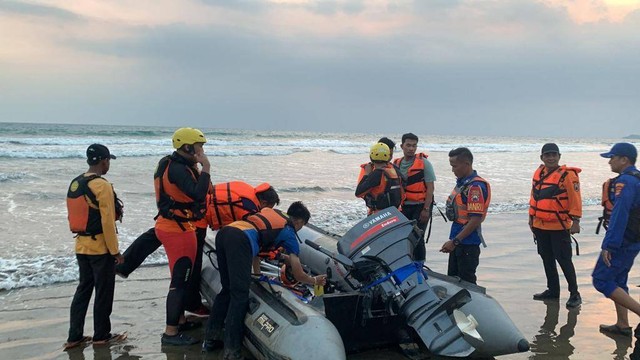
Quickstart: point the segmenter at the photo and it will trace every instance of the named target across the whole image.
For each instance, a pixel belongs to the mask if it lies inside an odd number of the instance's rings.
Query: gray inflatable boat
[[[413,225],[394,207],[365,218],[342,237],[309,225],[298,232],[301,244],[300,260],[311,274],[328,274],[329,285],[325,287],[325,295],[307,298],[273,282],[256,281],[252,284],[250,294],[250,310],[245,320],[246,332],[245,344],[258,359],[316,359],[344,359],[348,353],[385,346],[415,344],[409,356],[416,350],[442,356],[461,357],[487,357],[529,351],[529,344],[499,304],[481,287],[430,271],[412,260],[412,249],[420,237]],[[212,239],[207,239],[202,274],[202,293],[210,304],[220,288]],[[263,262],[263,273],[277,275],[278,268]]]

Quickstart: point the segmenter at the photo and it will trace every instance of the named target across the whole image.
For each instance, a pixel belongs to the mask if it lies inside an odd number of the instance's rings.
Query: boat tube
[[[327,274],[328,283],[322,296],[305,296],[277,282],[279,267],[263,261],[262,272],[271,276],[269,281],[253,281],[250,291],[250,308],[245,321],[245,345],[259,359],[305,358],[310,359],[320,358],[345,359],[345,354],[378,347],[414,342],[421,349],[440,356],[463,357],[487,357],[529,351],[529,344],[496,300],[486,294],[485,288],[428,270],[412,260],[412,250],[420,239],[420,231],[395,208],[388,208],[366,218],[342,236],[308,225],[298,232],[301,250],[300,259],[306,270],[313,274]],[[207,239],[202,272],[202,293],[210,305],[221,288],[217,269],[213,239]]]

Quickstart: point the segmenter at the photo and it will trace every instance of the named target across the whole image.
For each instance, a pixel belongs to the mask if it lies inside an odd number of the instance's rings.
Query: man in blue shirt
[[[249,298],[252,262],[255,262],[260,251],[267,251],[281,247],[289,254],[288,262],[297,281],[312,285],[325,285],[327,275],[310,276],[305,273],[298,257],[300,249],[296,234],[309,220],[311,212],[300,202],[293,202],[285,215],[276,209],[266,208],[257,213],[223,227],[216,235],[215,244],[222,289],[215,299],[212,307],[202,351],[210,351],[224,346],[223,360],[236,360],[243,359],[240,351],[243,337],[244,324]]]
[[[490,202],[491,192],[489,183],[478,175],[472,166],[473,156],[469,149],[462,147],[450,151],[449,159],[452,170],[457,179],[456,186],[447,200],[446,209],[447,217],[452,223],[449,240],[444,243],[440,251],[449,254],[448,275],[457,276],[466,281],[475,284],[477,279],[476,270],[479,263],[480,245],[483,241],[481,231],[481,224],[485,219]]]
[[[610,159],[609,164],[613,172],[620,174],[614,181],[614,193],[611,200],[614,204],[608,229],[602,243],[600,256],[592,274],[594,287],[615,303],[617,319],[616,323],[612,325],[600,325],[600,330],[604,332],[631,336],[631,330],[628,318],[628,309],[640,316],[640,304],[631,297],[628,293],[627,281],[629,272],[637,255],[640,251],[640,173],[635,166],[637,155],[637,149],[630,143],[616,143],[609,152],[600,155]],[[634,332],[637,338],[640,334],[640,323]]]

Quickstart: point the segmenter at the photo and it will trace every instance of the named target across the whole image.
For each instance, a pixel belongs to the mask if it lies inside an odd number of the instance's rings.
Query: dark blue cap
[[[605,158],[611,158],[614,156],[623,156],[635,161],[637,157],[637,150],[635,146],[629,143],[615,143],[609,152],[605,153],[601,153],[601,156]]]

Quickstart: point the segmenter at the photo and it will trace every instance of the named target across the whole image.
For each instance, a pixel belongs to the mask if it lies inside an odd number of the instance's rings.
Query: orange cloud
[[[625,17],[632,12],[640,9],[640,0],[576,0],[572,1],[554,0],[543,0],[544,3],[550,6],[565,8],[568,14],[575,23],[580,24],[604,21],[615,23],[623,22]]]

